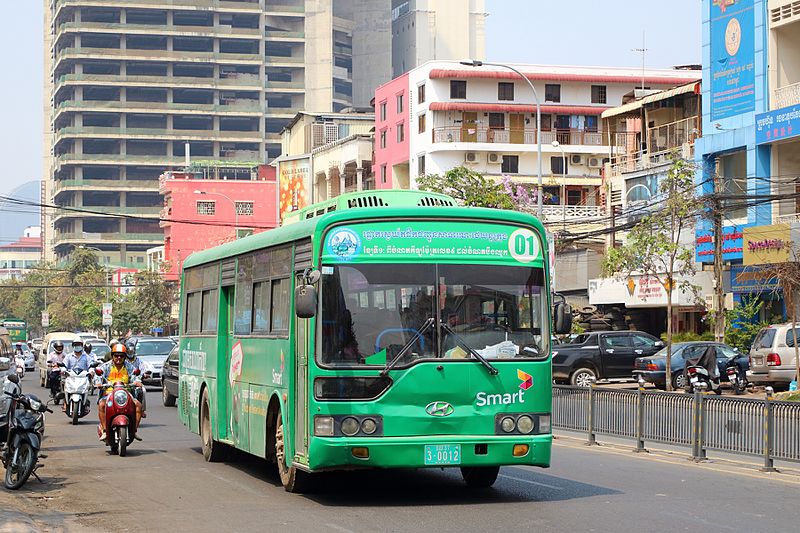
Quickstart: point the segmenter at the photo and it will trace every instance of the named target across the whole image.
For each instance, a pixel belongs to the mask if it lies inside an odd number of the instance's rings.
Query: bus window
[[[234,333],[237,335],[249,335],[251,332],[253,284],[252,280],[253,272],[253,255],[238,258],[238,266],[235,293],[234,318]]]
[[[253,332],[269,332],[270,291],[270,281],[256,282],[253,287]]]
[[[273,280],[272,284],[271,303],[272,301],[271,312],[272,318],[271,329],[273,332],[288,331],[289,327],[289,297],[290,279],[285,279]]]
[[[201,312],[202,332],[205,333],[216,333],[217,329],[218,303],[217,289],[205,290],[202,294],[202,308]]]
[[[187,305],[185,329],[187,333],[197,333],[201,331],[201,292],[189,293],[187,299]]]

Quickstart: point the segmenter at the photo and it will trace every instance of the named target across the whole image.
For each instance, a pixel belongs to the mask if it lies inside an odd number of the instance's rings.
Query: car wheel
[[[587,368],[581,368],[572,373],[570,381],[573,386],[584,387],[588,387],[596,381],[596,374],[593,369]]]
[[[162,402],[165,407],[172,407],[176,405],[176,397],[170,394],[167,388],[166,383],[162,382]]]
[[[684,373],[685,372],[681,371],[677,373],[673,372],[672,382],[674,390],[681,390],[685,388],[687,384],[686,378]]]

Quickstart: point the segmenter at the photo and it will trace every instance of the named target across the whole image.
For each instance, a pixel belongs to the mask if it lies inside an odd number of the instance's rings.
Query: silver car
[[[750,367],[752,374],[747,376],[753,383],[776,384],[785,385],[793,380],[796,375],[797,364],[794,343],[795,335],[790,324],[769,325],[761,330],[756,337],[750,351]],[[800,327],[796,327],[796,337],[800,342]]]

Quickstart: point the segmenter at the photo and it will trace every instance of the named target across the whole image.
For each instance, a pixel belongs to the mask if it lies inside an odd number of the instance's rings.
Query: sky
[[[562,0],[558,2],[539,0],[485,0],[488,17],[486,27],[486,60],[504,62],[601,66],[641,66],[641,54],[630,50],[642,47],[642,31],[646,31],[646,66],[651,67],[667,67],[700,62],[700,0]],[[3,30],[0,34],[0,102],[0,160],[4,161],[0,175],[0,195],[5,195],[26,181],[42,179],[43,117],[42,108],[43,78],[43,0],[15,0],[16,9],[6,11]]]

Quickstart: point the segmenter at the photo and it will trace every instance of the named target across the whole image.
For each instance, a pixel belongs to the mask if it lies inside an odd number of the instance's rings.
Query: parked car
[[[31,347],[34,352],[35,355],[39,353],[41,349],[43,341],[43,339],[41,338],[35,338],[31,340]]]
[[[163,366],[165,359],[175,346],[175,343],[169,338],[154,338],[141,338],[136,341],[132,348],[134,354],[142,360],[143,364],[142,371],[148,371],[152,374],[146,379],[142,379],[145,385],[161,385],[161,378]]]
[[[635,358],[654,354],[664,346],[663,342],[651,335],[640,331],[605,331],[580,334],[567,344],[561,344],[553,347],[552,369],[554,381],[567,382],[579,386],[589,386],[592,380],[624,378],[632,378]]]
[[[684,370],[686,365],[685,360],[698,357],[710,346],[715,346],[718,369],[721,381],[727,381],[726,364],[733,356],[737,358],[736,363],[746,369],[748,365],[747,356],[725,344],[707,341],[673,343],[671,359],[672,385],[674,389],[684,389],[686,385]],[[658,388],[666,389],[666,360],[667,348],[665,347],[652,356],[636,358],[634,374],[639,375],[647,382],[652,383]]]
[[[748,374],[748,378],[754,383],[784,386],[793,380],[796,375],[797,364],[794,341],[795,334],[792,330],[791,324],[780,324],[778,325],[771,325],[761,330],[756,337],[749,353],[752,375]],[[796,327],[796,336],[800,342],[800,327]]]
[[[178,395],[179,352],[180,348],[179,345],[175,345],[163,363],[163,368],[161,377],[162,391],[162,401],[164,406],[175,406]]]

